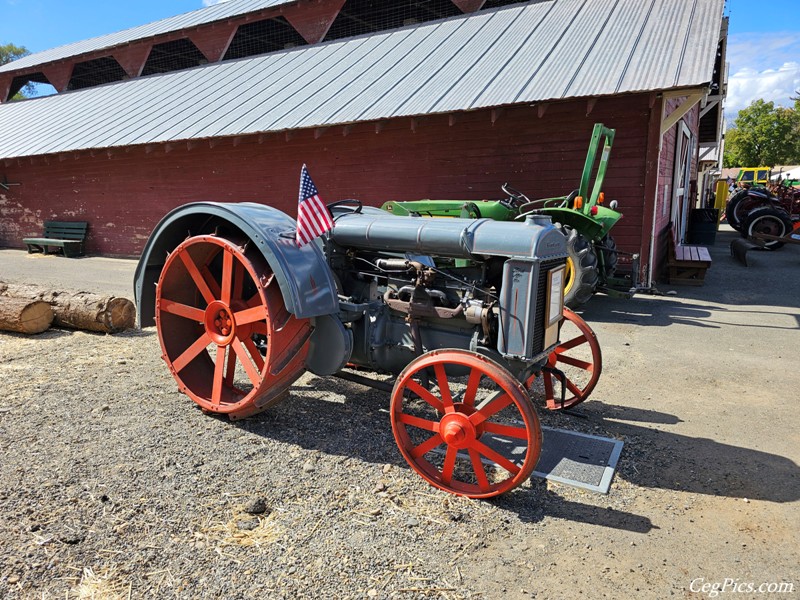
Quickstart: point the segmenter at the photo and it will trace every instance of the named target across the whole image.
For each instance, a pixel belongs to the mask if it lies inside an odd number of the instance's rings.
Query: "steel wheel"
[[[523,387],[508,371],[492,360],[468,351],[448,349],[432,351],[413,360],[400,375],[394,387],[391,400],[391,420],[394,436],[400,450],[409,465],[432,485],[448,492],[475,498],[488,498],[507,492],[529,478],[538,460],[541,448],[541,431],[538,418]],[[417,380],[424,370],[429,377],[432,388],[426,389]]]
[[[161,273],[156,292],[156,323],[163,357],[181,390],[206,411],[226,414],[235,419],[255,414],[283,398],[292,382],[303,373],[311,328],[307,320],[298,320],[286,310],[278,284],[260,252],[219,237],[207,235],[188,238],[170,254]],[[264,356],[254,341],[254,335],[267,342]]]
[[[562,405],[561,400],[562,382],[556,374],[545,369],[538,375],[533,375],[527,380],[526,385],[535,403],[544,405],[551,410],[570,408],[586,400],[595,388],[602,371],[602,357],[600,347],[594,332],[583,319],[571,310],[564,307],[564,319],[560,327],[559,344],[548,357],[547,368],[562,370],[565,377],[565,397]]]

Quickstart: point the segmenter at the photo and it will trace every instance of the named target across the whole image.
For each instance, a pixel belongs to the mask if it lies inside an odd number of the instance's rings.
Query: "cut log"
[[[0,282],[0,296],[44,301],[50,305],[55,316],[53,322],[54,326],[108,333],[120,332],[135,327],[135,305],[128,299],[85,292],[56,291],[44,289],[36,286]]]
[[[54,314],[50,304],[44,301],[6,297],[0,297],[0,330],[29,334],[41,333],[49,328],[54,319]]]

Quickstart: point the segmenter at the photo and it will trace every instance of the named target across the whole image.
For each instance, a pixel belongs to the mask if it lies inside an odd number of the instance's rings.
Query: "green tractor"
[[[381,208],[397,215],[413,215],[435,217],[487,218],[503,221],[519,219],[532,212],[551,216],[553,222],[559,225],[567,240],[568,254],[564,304],[574,309],[588,301],[596,291],[630,297],[636,289],[638,254],[632,254],[633,269],[631,279],[615,278],[619,252],[609,231],[622,216],[616,209],[618,204],[614,199],[607,207],[602,189],[615,132],[598,123],[594,128],[579,187],[565,196],[533,200],[506,184],[501,187],[508,197],[502,200],[465,201],[461,200],[424,200],[405,202],[386,202]],[[591,193],[589,189],[594,172],[594,180]]]

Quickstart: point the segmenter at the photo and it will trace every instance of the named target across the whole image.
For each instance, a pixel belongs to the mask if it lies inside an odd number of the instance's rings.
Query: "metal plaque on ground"
[[[540,457],[532,476],[541,478],[605,494],[609,492],[610,487],[624,442],[614,439],[571,431],[542,426],[543,439]],[[496,434],[486,434],[480,440],[497,451],[501,449],[504,456],[519,456],[517,463],[521,464],[525,451],[525,447],[516,445],[515,439]],[[458,455],[459,459],[469,461],[469,456],[461,450]],[[482,459],[485,464],[493,464],[487,459]],[[445,454],[440,448],[433,452]]]
[[[606,494],[609,490],[623,445],[622,441],[598,436],[542,426],[543,436],[542,452],[533,475],[550,480]]]

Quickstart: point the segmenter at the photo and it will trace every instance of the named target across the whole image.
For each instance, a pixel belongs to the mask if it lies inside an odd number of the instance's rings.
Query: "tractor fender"
[[[553,222],[572,227],[589,240],[596,240],[605,236],[618,220],[622,217],[621,213],[602,206],[597,206],[598,214],[594,216],[588,216],[577,210],[563,207],[551,207],[540,209],[541,213],[550,216]]]
[[[154,326],[155,310],[155,287],[168,254],[188,237],[238,228],[260,250],[273,272],[278,282],[287,310],[298,318],[309,318],[338,313],[339,306],[334,278],[320,247],[314,242],[298,248],[295,241],[296,221],[278,209],[257,203],[233,203],[197,202],[180,206],[166,215],[153,230],[145,246],[134,275],[134,289],[139,327]]]

